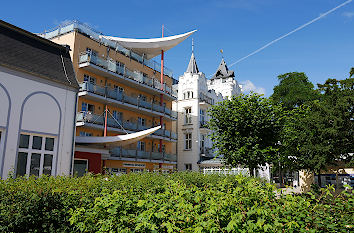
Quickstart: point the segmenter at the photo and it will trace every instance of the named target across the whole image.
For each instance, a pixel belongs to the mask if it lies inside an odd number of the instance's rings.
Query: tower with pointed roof
[[[241,89],[238,83],[235,79],[235,75],[233,70],[229,70],[224,59],[223,57],[215,73],[212,78],[208,81],[208,89],[211,90],[215,90],[216,93],[221,94],[222,94],[224,98],[231,98],[231,96],[241,94]]]
[[[178,91],[178,99],[173,104],[173,110],[178,111],[177,130],[178,134],[177,153],[177,166],[178,170],[192,170],[197,171],[202,170],[201,166],[202,162],[213,159],[215,156],[211,149],[212,143],[208,137],[209,131],[206,127],[206,122],[208,121],[207,110],[214,104],[223,100],[222,94],[218,94],[213,90],[208,90],[207,79],[204,73],[200,72],[197,64],[192,45],[192,53],[186,70],[183,75],[179,77],[179,80],[175,87]]]

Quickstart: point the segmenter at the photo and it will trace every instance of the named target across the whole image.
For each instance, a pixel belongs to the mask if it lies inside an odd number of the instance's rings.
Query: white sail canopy
[[[161,126],[157,126],[157,127],[152,128],[134,133],[132,133],[124,135],[113,136],[99,137],[77,136],[76,139],[76,143],[79,144],[104,144],[110,146],[122,146],[134,143],[153,133],[161,128]]]
[[[123,38],[108,36],[102,36],[105,38],[114,41],[118,43],[122,46],[129,49],[138,54],[142,56],[143,54],[148,60],[160,54],[161,50],[166,51],[174,47],[186,39],[197,30],[194,30],[183,34],[172,36],[159,38],[141,39]]]

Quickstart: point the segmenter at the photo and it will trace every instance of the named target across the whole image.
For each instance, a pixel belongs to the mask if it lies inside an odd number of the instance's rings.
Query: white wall
[[[1,159],[4,155],[1,177],[6,178],[9,172],[14,169],[17,155],[19,132],[24,131],[31,133],[48,134],[55,135],[58,147],[57,153],[58,157],[54,156],[53,164],[57,161],[55,175],[70,174],[70,165],[72,158],[74,124],[76,96],[76,92],[72,89],[68,90],[65,86],[27,74],[0,67],[0,102],[1,106],[0,117],[0,126],[7,125],[7,138],[2,135],[2,141],[5,145],[0,148],[0,170],[1,168]],[[6,89],[10,96],[11,105],[10,118],[8,124],[6,123],[6,107],[8,104],[4,95],[1,85]],[[5,146],[5,151],[1,151]]]
[[[216,90],[214,91],[218,94],[222,94],[225,97],[231,98],[231,96],[241,94],[241,89],[238,83],[233,77],[230,77],[226,79],[225,80],[221,79],[208,80],[208,86],[209,90]]]

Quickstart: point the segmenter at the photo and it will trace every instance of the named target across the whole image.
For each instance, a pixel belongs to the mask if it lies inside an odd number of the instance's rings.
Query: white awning
[[[142,56],[143,54],[148,60],[160,54],[162,50],[166,51],[174,47],[186,39],[192,34],[198,30],[194,30],[183,34],[172,36],[160,38],[142,39],[123,38],[107,36],[102,36],[105,38],[114,41],[118,43],[124,47],[131,50],[136,53]]]
[[[140,140],[153,133],[161,128],[161,126],[157,126],[157,127],[152,128],[138,132],[124,135],[112,136],[101,137],[81,136],[77,136],[75,140],[76,144],[104,144],[110,146],[122,146],[134,143]]]

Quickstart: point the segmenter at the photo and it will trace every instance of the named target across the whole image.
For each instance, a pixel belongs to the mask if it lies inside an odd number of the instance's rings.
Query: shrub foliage
[[[350,232],[353,227],[353,208],[354,200],[351,189],[333,197],[331,187],[325,189],[319,194],[288,195],[276,196],[275,189],[272,185],[256,178],[245,177],[240,175],[235,176],[204,175],[197,173],[177,173],[168,175],[145,173],[108,177],[88,175],[80,178],[54,177],[8,179],[0,182],[0,232]]]

